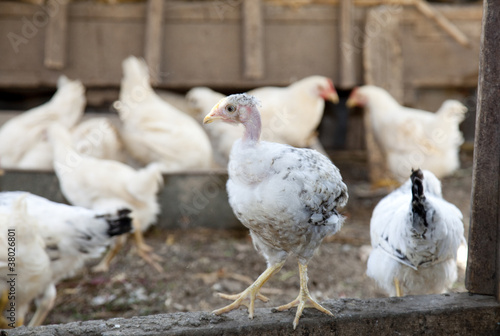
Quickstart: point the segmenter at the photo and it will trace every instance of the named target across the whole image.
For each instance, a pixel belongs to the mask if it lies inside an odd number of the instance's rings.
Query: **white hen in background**
[[[51,99],[46,103],[25,112],[7,121],[0,129],[0,164],[3,169],[44,169],[48,170],[52,169],[52,150],[47,140],[47,128],[54,122],[58,122],[69,128],[75,125],[81,117],[83,113],[86,100],[85,99],[84,88],[80,81],[73,81],[63,76],[58,79],[58,87],[57,91]]]
[[[192,169],[203,169],[210,168],[213,162],[211,145],[207,135],[200,125],[191,117],[175,108],[159,97],[150,86],[148,69],[145,62],[135,57],[131,56],[122,62],[124,75],[121,83],[120,100],[114,104],[124,125],[122,135],[122,140],[133,158],[143,164],[154,162],[160,163],[164,172],[181,171]]]
[[[126,161],[125,149],[121,140],[119,131],[108,118],[102,117],[94,117],[81,122],[72,129],[71,132],[73,138],[76,151],[80,154],[93,157],[100,159],[105,159],[118,161],[122,162]]]
[[[262,122],[262,139],[266,141],[272,141],[287,144],[298,147],[309,147],[316,142],[316,130],[320,123],[324,112],[325,100],[329,100],[335,103],[338,103],[338,96],[332,82],[329,78],[321,76],[311,76],[295,82],[287,87],[262,87],[247,92],[261,101],[262,106],[260,110]]]
[[[388,92],[381,88],[367,85],[354,89],[347,102],[347,106],[362,106],[368,112],[376,141],[384,154],[389,169],[398,181],[403,183],[407,178],[407,172],[416,167],[432,171],[437,177],[441,178],[453,172],[460,167],[459,154],[460,146],[463,142],[463,138],[458,126],[464,119],[467,108],[457,100],[447,100],[436,113],[401,106]]]
[[[27,304],[36,297],[37,309],[28,326],[40,325],[54,305],[56,294],[55,285],[63,279],[73,276],[88,260],[101,256],[114,236],[129,232],[132,227],[128,209],[123,209],[109,213],[100,213],[84,208],[57,203],[26,192],[1,192],[0,197],[0,213],[9,215],[17,219],[16,240],[16,263],[15,270],[19,277],[16,286],[16,308],[20,309],[18,298],[26,297],[23,303]],[[2,268],[2,284],[6,283],[3,278],[6,274]],[[19,325],[23,322],[21,318]]]
[[[226,168],[229,160],[229,156],[234,142],[242,137],[244,132],[244,127],[240,124],[214,123],[206,126],[205,129],[210,139],[213,149],[215,162],[220,166]],[[226,96],[207,87],[195,87],[185,95],[191,110],[197,115],[197,120],[202,122],[204,118],[209,112],[216,103]]]
[[[112,212],[122,208],[132,209],[132,214],[135,240],[138,254],[159,271],[163,271],[161,267],[155,260],[156,255],[150,254],[151,249],[143,240],[142,232],[146,231],[155,221],[160,209],[157,198],[157,194],[162,183],[161,169],[159,164],[153,163],[140,170],[136,170],[121,162],[78,155],[73,148],[73,143],[70,133],[60,125],[55,124],[49,130],[49,138],[54,148],[54,169],[59,180],[62,193],[70,203],[104,213]],[[112,259],[125,241],[120,240],[110,252],[94,270],[98,271],[106,271]]]
[[[372,278],[391,296],[430,294],[437,294],[448,290],[457,279],[457,251],[461,242],[465,242],[462,215],[459,209],[442,198],[440,181],[429,171],[423,171],[419,169],[411,174],[411,178],[402,186],[382,199],[374,209],[370,225],[371,244],[373,249],[368,260],[367,275]]]

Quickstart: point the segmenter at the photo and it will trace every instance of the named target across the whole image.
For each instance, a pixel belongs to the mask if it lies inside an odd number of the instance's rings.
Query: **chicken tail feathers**
[[[424,235],[428,226],[426,218],[426,213],[425,204],[426,198],[424,194],[423,180],[424,178],[422,171],[419,169],[415,170],[412,170],[411,178],[412,188],[412,205],[413,223],[413,227],[417,232],[421,233],[422,237],[425,238]]]
[[[130,215],[131,213],[131,209],[119,209],[115,215],[108,214],[96,216],[98,218],[103,218],[108,222],[108,227],[107,234],[111,237],[119,235],[130,232],[132,229],[132,219]]]

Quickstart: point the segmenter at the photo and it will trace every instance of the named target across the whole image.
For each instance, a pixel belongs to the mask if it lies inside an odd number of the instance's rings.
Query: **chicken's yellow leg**
[[[122,235],[118,237],[117,238],[115,242],[115,243],[107,253],[103,259],[99,262],[99,264],[92,268],[92,271],[96,273],[101,272],[107,272],[109,269],[110,263],[121,249],[126,241],[127,237],[127,235]]]
[[[19,327],[24,325],[24,318],[19,318],[16,322],[16,327]]]
[[[398,278],[394,278],[394,283],[396,291],[396,295],[397,297],[401,297],[403,296],[401,287],[400,282]]]
[[[0,300],[0,329],[5,329],[9,328],[9,323],[5,317],[4,318],[3,313],[6,308],[9,301],[8,298],[8,291],[7,289],[2,292]]]
[[[152,247],[148,245],[144,242],[144,238],[142,234],[140,222],[135,218],[132,223],[134,228],[134,235],[137,251],[140,257],[155,268],[158,272],[163,273],[163,269],[157,261],[162,261],[162,258],[152,252]]]
[[[222,308],[217,310],[213,311],[214,314],[219,315],[230,311],[239,307],[243,305],[247,307],[249,312],[249,318],[253,318],[255,298],[260,299],[267,303],[268,298],[259,294],[260,288],[270,279],[272,275],[280,270],[285,262],[283,261],[279,263],[269,267],[258,277],[256,281],[245,290],[239,294],[233,295],[221,295],[221,297],[231,299],[236,299],[233,303]],[[249,299],[250,302],[244,302]]]
[[[333,316],[331,312],[323,307],[312,298],[309,293],[307,285],[308,280],[307,271],[307,265],[303,265],[299,262],[300,285],[300,289],[298,297],[293,301],[288,304],[275,308],[279,311],[287,310],[291,308],[297,306],[297,310],[295,318],[293,323],[294,329],[297,327],[298,323],[303,311],[306,307],[310,308],[314,308],[328,315]]]
[[[54,284],[48,286],[42,296],[38,298],[35,302],[37,307],[36,311],[29,323],[28,327],[38,326],[42,324],[48,314],[54,306],[57,292]]]
[[[152,251],[152,247],[148,245],[144,242],[144,238],[141,229],[141,225],[139,221],[135,219],[133,221],[134,232],[134,236],[137,249],[142,251],[143,252],[148,253]]]

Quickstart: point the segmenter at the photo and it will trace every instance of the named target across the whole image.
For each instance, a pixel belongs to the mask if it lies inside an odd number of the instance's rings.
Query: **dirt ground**
[[[154,228],[146,234],[146,240],[163,259],[161,263],[165,271],[161,274],[137,256],[130,240],[115,260],[107,274],[92,274],[88,266],[77,276],[59,284],[56,305],[44,323],[54,324],[95,319],[103,319],[188,311],[210,311],[230,303],[218,297],[217,292],[238,293],[247,287],[265,268],[265,260],[254,250],[247,230],[233,231],[199,229],[186,231],[167,231]],[[309,287],[311,292],[319,301],[347,297],[360,298],[381,297],[386,296],[365,273],[369,247],[369,221],[373,208],[383,195],[371,194],[364,192],[368,190],[366,164],[362,155],[344,155],[338,153],[331,156],[340,169],[350,190],[349,205],[343,212],[347,219],[341,233],[325,241],[309,264]],[[264,286],[262,293],[271,299],[269,303],[258,302],[255,307],[271,307],[290,302],[297,296],[299,285],[297,263],[291,257],[281,271]],[[462,168],[452,176],[442,180],[444,196],[463,211],[467,231],[469,214],[472,165],[471,155],[462,154]],[[459,279],[451,291],[464,292],[464,269],[459,269]]]

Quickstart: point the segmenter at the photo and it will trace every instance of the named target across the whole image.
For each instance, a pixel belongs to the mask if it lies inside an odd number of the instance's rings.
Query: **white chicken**
[[[322,119],[326,99],[336,103],[338,102],[338,96],[331,79],[321,76],[310,76],[296,82],[287,87],[262,87],[249,91],[248,94],[255,96],[263,104],[260,110],[263,128],[262,129],[262,140],[271,141],[287,144],[298,147],[310,147],[316,136],[315,132]]]
[[[0,310],[2,317],[0,328],[16,327],[24,324],[25,317],[33,300],[44,292],[51,282],[52,276],[49,257],[45,251],[45,242],[39,234],[40,230],[37,219],[28,215],[26,207],[25,196],[17,194],[17,199],[13,198],[13,202],[7,206],[0,203],[0,289],[2,293],[2,303]]]
[[[227,167],[231,150],[234,142],[242,137],[244,132],[244,127],[240,124],[231,125],[226,123],[214,123],[205,128],[211,142],[214,154],[214,159],[217,164],[222,167]],[[208,114],[214,105],[223,98],[226,96],[207,87],[194,87],[186,94],[186,98],[190,107],[198,117],[200,122],[203,120],[204,116]]]
[[[124,147],[118,130],[108,118],[102,117],[95,117],[81,122],[71,130],[75,148],[79,154],[94,157],[100,159],[105,159],[125,162],[126,158],[124,151]]]
[[[293,324],[295,329],[305,307],[313,307],[327,314],[333,314],[316,302],[309,293],[307,285],[307,264],[324,238],[337,232],[341,227],[344,219],[336,210],[347,203],[348,196],[347,189],[337,168],[327,157],[311,149],[299,149],[282,144],[260,141],[261,125],[257,98],[245,94],[230,95],[220,101],[204,119],[204,123],[220,120],[232,123],[241,123],[246,128],[243,138],[235,143],[232,150],[228,169],[229,177],[227,188],[230,204],[236,216],[250,231],[255,248],[265,256],[268,267],[254,283],[240,294],[221,296],[235,301],[231,304],[214,312],[221,315],[242,305],[248,306],[249,317],[253,318],[255,299],[269,300],[259,293],[261,287],[270,277],[281,269],[290,253],[298,259],[300,277],[300,291],[298,297],[290,303],[276,308],[280,311],[297,306],[297,310]]]
[[[407,172],[416,167],[432,171],[439,179],[455,171],[460,166],[459,153],[460,146],[463,142],[463,138],[458,126],[464,119],[467,108],[457,100],[447,100],[436,113],[419,110],[402,106],[384,89],[374,86],[366,85],[353,90],[346,104],[350,107],[361,106],[368,112],[376,142],[384,154],[389,169],[398,181],[403,183],[407,178]]]
[[[457,278],[457,251],[461,242],[465,242],[462,215],[459,209],[442,198],[440,181],[429,171],[419,169],[412,172],[411,177],[405,184],[382,199],[374,209],[370,224],[371,243],[373,249],[369,257],[367,265],[367,275],[372,278],[391,296],[430,294],[439,294],[450,288]]]
[[[132,56],[123,61],[123,68],[124,76],[121,83],[120,100],[114,104],[124,125],[123,129],[122,138],[127,149],[136,160],[143,164],[148,164],[155,161],[162,165],[163,172],[182,171],[193,169],[207,169],[211,167],[213,162],[211,145],[207,135],[199,124],[191,117],[175,108],[159,97],[150,86],[148,69],[145,62]]]
[[[88,209],[52,202],[44,198],[24,192],[1,192],[0,197],[0,217],[3,221],[6,216],[10,216],[9,225],[15,224],[15,234],[6,236],[7,230],[2,220],[2,235],[0,240],[2,245],[6,243],[4,238],[14,237],[16,248],[14,270],[4,267],[13,267],[4,262],[3,255],[0,263],[1,275],[1,285],[5,286],[6,282],[5,278],[11,273],[17,274],[15,303],[17,318],[16,324],[21,326],[30,303],[34,298],[37,309],[28,326],[35,326],[40,325],[54,305],[56,294],[55,285],[63,279],[73,276],[84,264],[88,260],[101,256],[111,241],[112,237],[130,232],[131,228],[130,210],[122,209],[112,213],[99,213]]]
[[[46,103],[25,112],[20,115],[9,120],[0,129],[0,163],[2,168],[7,169],[44,169],[48,170],[52,169],[52,150],[50,145],[47,140],[47,128],[54,122],[58,122],[69,128],[75,125],[82,115],[86,101],[85,99],[84,88],[80,81],[73,81],[63,76],[58,79],[58,89],[54,96]],[[15,146],[11,145],[15,142]]]
[[[104,160],[78,155],[72,146],[72,139],[70,133],[60,125],[56,124],[49,129],[49,138],[54,148],[54,169],[59,181],[62,193],[70,203],[97,211],[104,212],[110,212],[123,208],[131,209],[137,250],[140,256],[158,270],[162,271],[161,266],[156,262],[157,256],[151,253],[151,249],[143,240],[142,232],[146,231],[155,221],[160,210],[157,198],[157,193],[162,183],[161,167],[158,163],[153,163],[142,169],[136,170],[121,162],[109,160]],[[124,242],[125,237],[122,238],[94,270],[99,271],[105,271],[109,268],[109,264]]]

